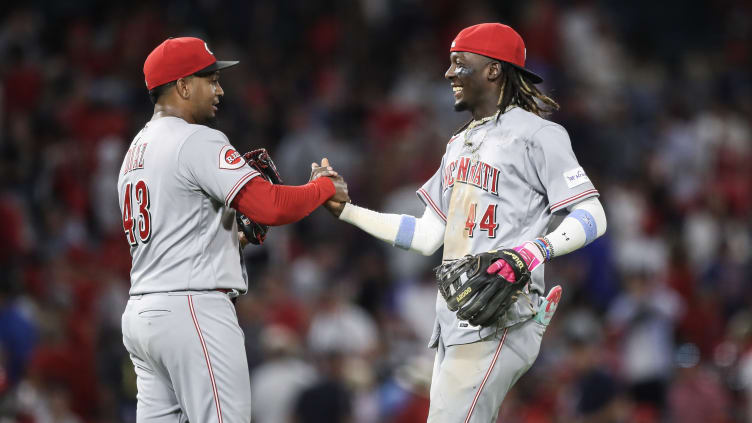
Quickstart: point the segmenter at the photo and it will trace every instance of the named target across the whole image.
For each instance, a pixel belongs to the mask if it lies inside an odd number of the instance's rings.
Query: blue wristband
[[[545,255],[544,261],[549,261],[551,257],[551,253],[550,249],[546,243],[540,238],[535,238],[534,242],[542,251]]]
[[[416,225],[416,221],[415,217],[406,215],[402,215],[399,228],[396,237],[394,245],[398,247],[406,250],[410,248],[413,238],[415,230]]]

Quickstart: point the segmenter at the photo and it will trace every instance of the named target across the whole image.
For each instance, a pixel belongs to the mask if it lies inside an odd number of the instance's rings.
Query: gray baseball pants
[[[189,421],[195,423],[249,423],[251,416],[250,381],[244,343],[244,335],[238,323],[234,307],[227,295],[218,291],[186,291],[131,296],[122,317],[123,341],[133,363],[137,378],[137,423],[181,423]]]
[[[492,423],[496,422],[501,404],[508,391],[521,376],[531,367],[538,355],[545,326],[531,319],[505,329],[479,342],[446,347],[440,339],[435,358],[430,394],[430,407],[428,423]]]

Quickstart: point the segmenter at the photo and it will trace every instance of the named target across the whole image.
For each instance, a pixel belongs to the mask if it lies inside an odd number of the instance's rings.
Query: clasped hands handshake
[[[309,182],[321,177],[329,177],[334,184],[335,190],[335,194],[323,205],[336,217],[338,217],[344,208],[345,204],[351,201],[350,196],[349,198],[347,184],[341,176],[331,167],[327,158],[323,158],[320,165],[315,162],[311,164],[311,174]]]

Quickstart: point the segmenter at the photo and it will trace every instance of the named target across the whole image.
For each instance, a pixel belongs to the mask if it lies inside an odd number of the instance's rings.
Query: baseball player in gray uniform
[[[130,297],[122,318],[123,342],[132,360],[137,378],[137,422],[250,422],[250,383],[242,330],[239,326],[231,298],[247,291],[247,284],[239,251],[240,245],[235,209],[261,224],[278,225],[298,220],[329,199],[347,200],[346,184],[332,170],[314,171],[308,184],[294,187],[270,184],[245,162],[223,133],[203,125],[214,117],[223,91],[219,83],[219,70],[234,65],[238,62],[217,61],[204,41],[197,38],[170,38],[153,50],[143,66],[146,84],[155,106],[153,117],[135,137],[125,157],[119,173],[118,188],[124,231],[132,257]]]
[[[460,422],[495,423],[502,402],[509,389],[536,359],[544,331],[561,296],[561,287],[557,286],[544,296],[544,262],[587,245],[606,231],[606,220],[597,192],[573,153],[568,135],[564,128],[541,117],[559,106],[534,86],[543,79],[524,68],[525,48],[522,38],[508,25],[488,23],[468,27],[458,34],[450,47],[450,66],[444,76],[451,82],[457,111],[470,111],[473,119],[449,139],[439,170],[416,193],[427,206],[421,217],[380,213],[347,203],[327,202],[327,208],[340,218],[395,246],[429,255],[443,245],[443,261],[447,262],[472,254],[504,248],[513,248],[523,256],[531,272],[531,280],[524,295],[520,296],[498,325],[477,327],[459,319],[449,310],[443,297],[437,294],[435,327],[429,346],[437,349],[430,393],[429,422],[455,423]],[[508,264],[499,259],[486,270],[509,278],[513,276]]]

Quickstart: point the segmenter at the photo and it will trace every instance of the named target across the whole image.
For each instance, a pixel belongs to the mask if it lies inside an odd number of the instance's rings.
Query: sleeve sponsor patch
[[[246,164],[244,159],[242,157],[233,147],[229,145],[225,145],[221,150],[219,154],[219,169],[228,169],[232,170],[240,168]]]
[[[582,167],[578,167],[563,173],[564,178],[568,188],[573,188],[587,182],[590,182]]]

